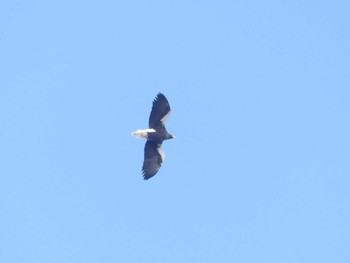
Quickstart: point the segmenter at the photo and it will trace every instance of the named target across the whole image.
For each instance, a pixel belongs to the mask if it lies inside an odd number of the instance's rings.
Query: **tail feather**
[[[136,137],[139,138],[143,138],[147,139],[148,137],[148,133],[152,132],[156,132],[155,131],[154,129],[146,129],[144,130],[136,130],[136,131],[131,133],[131,135]]]

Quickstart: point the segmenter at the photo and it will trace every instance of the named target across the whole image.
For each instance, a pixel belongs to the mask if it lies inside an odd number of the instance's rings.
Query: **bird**
[[[162,149],[162,144],[164,140],[176,138],[174,135],[168,133],[165,127],[165,123],[167,119],[171,113],[170,105],[167,99],[163,94],[159,92],[153,101],[152,109],[149,118],[149,128],[142,130],[137,130],[131,133],[134,137],[147,139],[144,149],[144,159],[142,169],[143,178],[147,180],[155,175],[159,170],[161,166],[165,159],[165,155]]]

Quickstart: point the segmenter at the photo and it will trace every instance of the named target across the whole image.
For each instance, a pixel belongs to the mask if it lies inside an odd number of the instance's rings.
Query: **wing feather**
[[[164,126],[166,120],[170,114],[171,112],[170,106],[168,101],[165,96],[161,93],[159,93],[156,97],[153,102],[152,110],[149,119],[149,128],[152,128],[157,130],[160,126]]]
[[[144,152],[144,160],[142,170],[145,181],[146,180],[150,178],[156,174],[159,170],[162,164],[164,157],[163,151],[161,149],[161,143],[149,140],[146,141]]]

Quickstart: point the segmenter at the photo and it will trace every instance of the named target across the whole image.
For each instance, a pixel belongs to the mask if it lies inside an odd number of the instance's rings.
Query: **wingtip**
[[[146,181],[152,177],[153,176],[151,176],[144,174],[143,175],[143,179]]]
[[[154,173],[145,173],[147,172],[143,170],[142,173],[143,179],[146,180],[147,180],[153,177],[157,172],[153,174]]]
[[[157,100],[161,97],[165,97],[165,95],[163,93],[159,92],[158,93],[155,98],[155,100]]]

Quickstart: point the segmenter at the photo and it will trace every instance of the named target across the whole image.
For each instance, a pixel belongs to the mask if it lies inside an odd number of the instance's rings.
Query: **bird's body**
[[[159,170],[165,158],[165,155],[161,147],[164,140],[174,138],[176,137],[168,133],[165,127],[165,123],[167,119],[171,112],[170,106],[166,98],[163,94],[159,93],[156,97],[153,102],[152,110],[149,119],[149,129],[142,130],[138,130],[130,134],[136,137],[141,138],[147,139],[144,150],[144,160],[142,170],[145,181],[150,178],[156,174]]]

